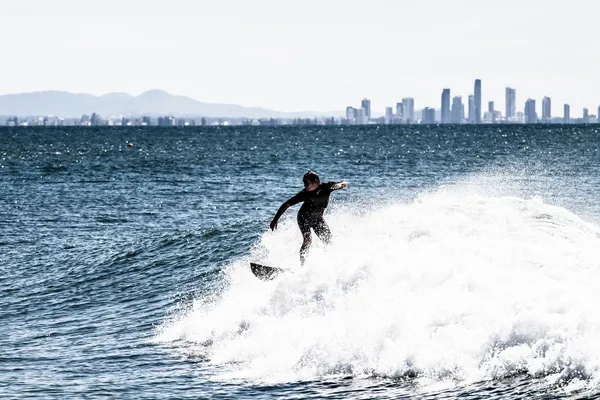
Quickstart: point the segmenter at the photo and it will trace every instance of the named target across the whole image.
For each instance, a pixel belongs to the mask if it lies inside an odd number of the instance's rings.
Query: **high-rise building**
[[[421,123],[424,124],[434,124],[435,122],[435,109],[427,107],[423,109],[422,114],[422,118]]]
[[[402,100],[403,106],[403,110],[404,118],[405,122],[409,124],[413,122],[414,120],[414,99],[412,98],[403,98]]]
[[[397,103],[396,104],[396,118],[399,123],[403,123],[402,122],[404,118],[403,107],[403,103],[401,102]]]
[[[90,119],[90,122],[91,126],[98,126],[102,124],[102,123],[101,119],[99,115],[95,113],[93,113]]]
[[[506,89],[506,107],[505,120],[509,121],[510,120],[514,119],[516,115],[516,90],[512,88],[508,87]]]
[[[357,109],[351,106],[348,106],[346,109],[346,118],[349,124],[353,124],[356,122],[357,116]]]
[[[441,122],[442,124],[446,124],[451,122],[450,103],[450,89],[443,89],[441,100]]]
[[[542,122],[545,123],[549,123],[551,119],[551,99],[548,97],[544,97],[542,103]]]
[[[524,123],[525,119],[524,114],[523,112],[517,111],[516,114],[515,118],[515,122],[520,123]]]
[[[158,120],[158,126],[175,126],[176,119],[172,116],[165,116],[163,117],[159,117]],[[125,125],[125,123],[121,123],[124,125]],[[125,122],[127,121],[122,121]]]
[[[392,107],[386,107],[385,118],[385,124],[387,125],[392,124],[394,118],[393,109]]]
[[[453,99],[452,103],[451,118],[451,123],[458,124],[462,123],[464,118],[464,109],[462,103],[462,97],[460,96],[455,96]]]
[[[564,112],[563,123],[568,124],[570,123],[570,105],[568,104],[564,104]]]
[[[588,122],[589,124],[589,112],[587,108],[584,108],[583,111],[583,118],[582,122],[587,124]]]
[[[597,121],[599,124],[600,122],[600,106],[598,106]]]
[[[476,78],[474,87],[475,105],[475,112],[474,116],[476,125],[481,123],[482,107],[482,95],[481,80]]]
[[[358,125],[363,125],[367,123],[366,111],[365,109],[361,107],[361,108],[357,110],[357,114],[356,123]]]
[[[471,124],[475,123],[475,102],[474,97],[473,95],[469,95],[468,100],[468,122]]]
[[[366,117],[368,119],[372,118],[371,117],[371,102],[369,99],[365,98],[364,98],[361,103],[361,107],[365,109]]]
[[[525,121],[523,121],[527,124],[532,124],[537,123],[536,105],[536,101],[533,99],[528,99],[525,104],[525,110],[524,115]]]
[[[488,104],[488,118],[490,123],[494,123],[496,122],[495,107],[494,101],[489,101]]]

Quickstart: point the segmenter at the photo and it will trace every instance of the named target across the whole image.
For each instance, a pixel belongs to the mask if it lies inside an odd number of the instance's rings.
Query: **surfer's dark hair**
[[[303,182],[306,186],[309,183],[320,183],[320,179],[318,175],[313,171],[309,170],[308,172],[304,174],[303,178]]]

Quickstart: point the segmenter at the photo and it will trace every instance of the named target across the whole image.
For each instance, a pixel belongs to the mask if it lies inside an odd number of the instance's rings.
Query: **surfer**
[[[303,202],[297,217],[297,222],[303,237],[303,241],[300,251],[300,262],[304,264],[309,248],[312,242],[311,233],[311,227],[315,233],[324,243],[329,244],[331,240],[331,232],[323,217],[324,212],[328,204],[330,195],[332,191],[346,188],[349,184],[345,181],[337,182],[321,182],[319,177],[314,171],[308,171],[303,177],[304,189],[281,205],[270,224],[270,228],[273,230],[277,229],[277,223],[282,214],[290,207],[298,203]]]

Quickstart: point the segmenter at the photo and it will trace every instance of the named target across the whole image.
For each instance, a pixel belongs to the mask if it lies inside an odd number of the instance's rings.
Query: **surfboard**
[[[251,270],[256,277],[262,280],[272,280],[281,273],[285,271],[284,269],[273,267],[268,266],[256,263],[250,263]]]

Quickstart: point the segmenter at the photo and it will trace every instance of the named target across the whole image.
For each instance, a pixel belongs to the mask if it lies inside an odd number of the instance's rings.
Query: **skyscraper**
[[[551,99],[548,97],[544,97],[542,103],[542,122],[545,123],[549,123],[551,119]]]
[[[401,102],[397,103],[396,104],[396,118],[400,124],[401,123],[402,123],[404,118],[403,113],[403,103]]]
[[[468,122],[472,124],[475,123],[475,102],[474,97],[473,95],[469,95],[468,100]]]
[[[463,110],[464,110],[462,103],[462,97],[460,96],[455,96],[453,99],[452,103],[451,118],[451,122],[455,124],[459,124],[463,122],[464,116]]]
[[[481,123],[482,101],[482,95],[481,80],[476,78],[474,87],[475,105],[475,112],[474,116],[476,125]]]
[[[435,109],[427,107],[425,108],[424,108],[422,112],[423,114],[421,122],[423,124],[434,124],[435,122]]]
[[[507,87],[506,90],[506,107],[505,120],[509,121],[510,120],[515,118],[516,114],[516,90],[509,87]]]
[[[364,98],[361,103],[361,107],[365,109],[366,118],[369,119],[371,118],[371,102],[369,99],[365,98]]]
[[[405,122],[409,124],[413,122],[414,120],[414,99],[412,98],[403,98],[402,100],[403,106],[404,118]]]
[[[537,123],[536,105],[536,101],[533,99],[528,99],[525,104],[525,110],[524,114],[525,120],[524,122],[527,124],[532,124]]]
[[[495,113],[495,108],[494,101],[489,101],[488,104],[488,118],[490,123],[494,123],[496,122]]]
[[[450,89],[443,89],[441,100],[441,123],[444,124],[449,123],[451,122],[450,105]]]
[[[570,123],[570,105],[568,104],[564,104],[564,112],[563,123],[568,124]]]
[[[363,125],[367,123],[366,111],[365,109],[361,107],[361,108],[357,110],[356,124],[359,125]]]
[[[392,107],[386,107],[385,118],[385,124],[387,125],[392,124],[394,116]]]
[[[589,112],[587,108],[584,108],[583,111],[583,123],[589,123]]]
[[[351,106],[347,106],[346,111],[346,118],[349,124],[355,124],[357,115],[357,109]]]

